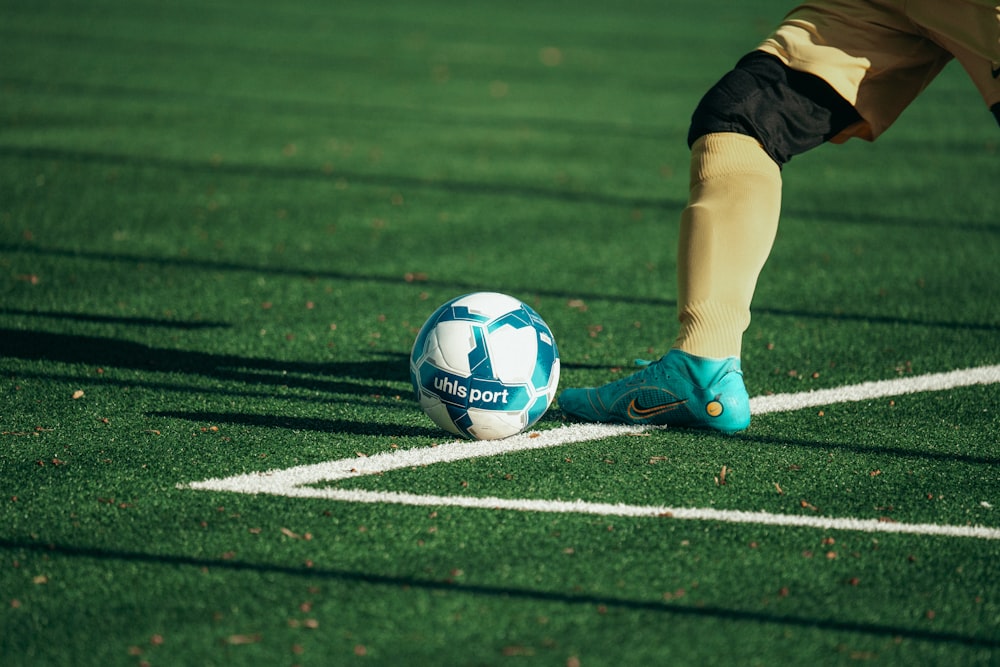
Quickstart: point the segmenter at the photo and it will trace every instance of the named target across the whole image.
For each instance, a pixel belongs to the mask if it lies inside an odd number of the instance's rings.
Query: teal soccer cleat
[[[731,434],[747,428],[750,422],[749,398],[744,383],[739,359],[735,357],[723,359],[707,359],[674,349],[655,362],[626,378],[595,388],[569,389],[563,391],[558,398],[560,408],[569,415],[590,422],[616,422],[640,425],[662,425],[709,429]]]

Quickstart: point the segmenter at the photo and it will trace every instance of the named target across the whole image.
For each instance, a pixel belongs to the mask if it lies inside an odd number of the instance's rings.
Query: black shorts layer
[[[706,133],[733,132],[756,138],[780,167],[795,155],[800,154],[829,140],[851,125],[861,120],[855,109],[828,84],[816,76],[791,69],[776,57],[756,50],[743,57],[736,66],[706,93],[694,112],[688,136],[689,146]]]

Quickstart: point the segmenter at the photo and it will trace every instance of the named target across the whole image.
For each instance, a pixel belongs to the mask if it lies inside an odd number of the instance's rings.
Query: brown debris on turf
[[[280,530],[281,533],[287,537],[293,539],[303,539],[307,541],[311,540],[313,536],[311,533],[307,532],[301,535],[298,534],[283,526]]]

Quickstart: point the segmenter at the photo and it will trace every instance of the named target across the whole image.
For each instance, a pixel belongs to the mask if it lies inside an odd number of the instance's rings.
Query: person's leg
[[[681,328],[673,347],[697,356],[712,358],[740,357],[742,337],[750,322],[750,303],[758,276],[769,254],[777,231],[781,199],[781,170],[753,137],[735,133],[711,133],[698,138],[692,147],[689,202],[681,214],[678,254],[678,315]]]
[[[780,167],[795,155],[822,143],[859,119],[850,106],[818,78],[791,70],[775,57],[756,52],[747,56],[706,94],[693,116],[689,139],[692,149],[689,203],[682,214],[678,268],[680,333],[671,352],[631,377],[596,388],[567,389],[558,398],[563,412],[584,420],[699,427],[730,433],[744,429],[750,422],[749,399],[741,376],[740,353],[742,335],[749,323],[750,302],[759,273],[766,260],[776,233],[781,195]]]
[[[694,113],[688,139],[692,149],[689,202],[682,213],[678,254],[678,311],[681,329],[673,347],[698,356],[713,358],[740,357],[743,334],[750,322],[750,304],[760,272],[770,253],[777,230],[781,200],[781,167],[793,157],[823,143],[861,120],[852,107],[819,78],[792,70],[772,56],[757,51],[743,58],[734,69],[706,94]]]
[[[714,358],[740,355],[742,335],[750,320],[750,302],[758,275],[768,256],[777,229],[781,187],[778,169],[793,157],[828,141],[840,142],[851,136],[873,139],[886,129],[952,57],[961,63],[1000,123],[1000,62],[993,61],[1000,36],[1000,8],[967,2],[952,8],[934,0],[915,0],[896,10],[885,4],[839,0],[815,3],[792,13],[769,38],[706,94],[695,113],[689,135],[692,153],[690,202],[682,215],[678,275],[680,332],[674,347],[699,356]]]
[[[792,157],[828,141],[838,143],[853,136],[873,140],[890,125],[953,55],[944,44],[931,40],[906,12],[906,4],[861,0],[814,0],[793,10],[779,27],[706,94],[695,112],[689,135],[692,156],[690,200],[683,214],[678,266],[680,331],[673,347],[662,359],[630,377],[597,388],[567,389],[558,398],[565,413],[584,420],[693,426],[729,432],[745,428],[750,419],[749,402],[742,378],[740,356],[742,335],[749,322],[750,300],[774,239],[781,196],[780,168]],[[927,24],[953,20],[951,9],[931,0],[913,3],[913,8],[928,6]],[[991,108],[998,99],[984,93]]]

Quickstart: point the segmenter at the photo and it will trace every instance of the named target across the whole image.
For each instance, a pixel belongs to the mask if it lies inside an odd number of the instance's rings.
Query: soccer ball
[[[440,306],[428,319],[418,333],[410,357],[410,377],[419,404],[435,424],[449,432],[466,438],[479,440],[504,438],[521,432],[538,421],[553,401],[558,383],[560,367],[558,351],[551,330],[534,310],[514,297],[498,293],[480,292],[458,297]]]

